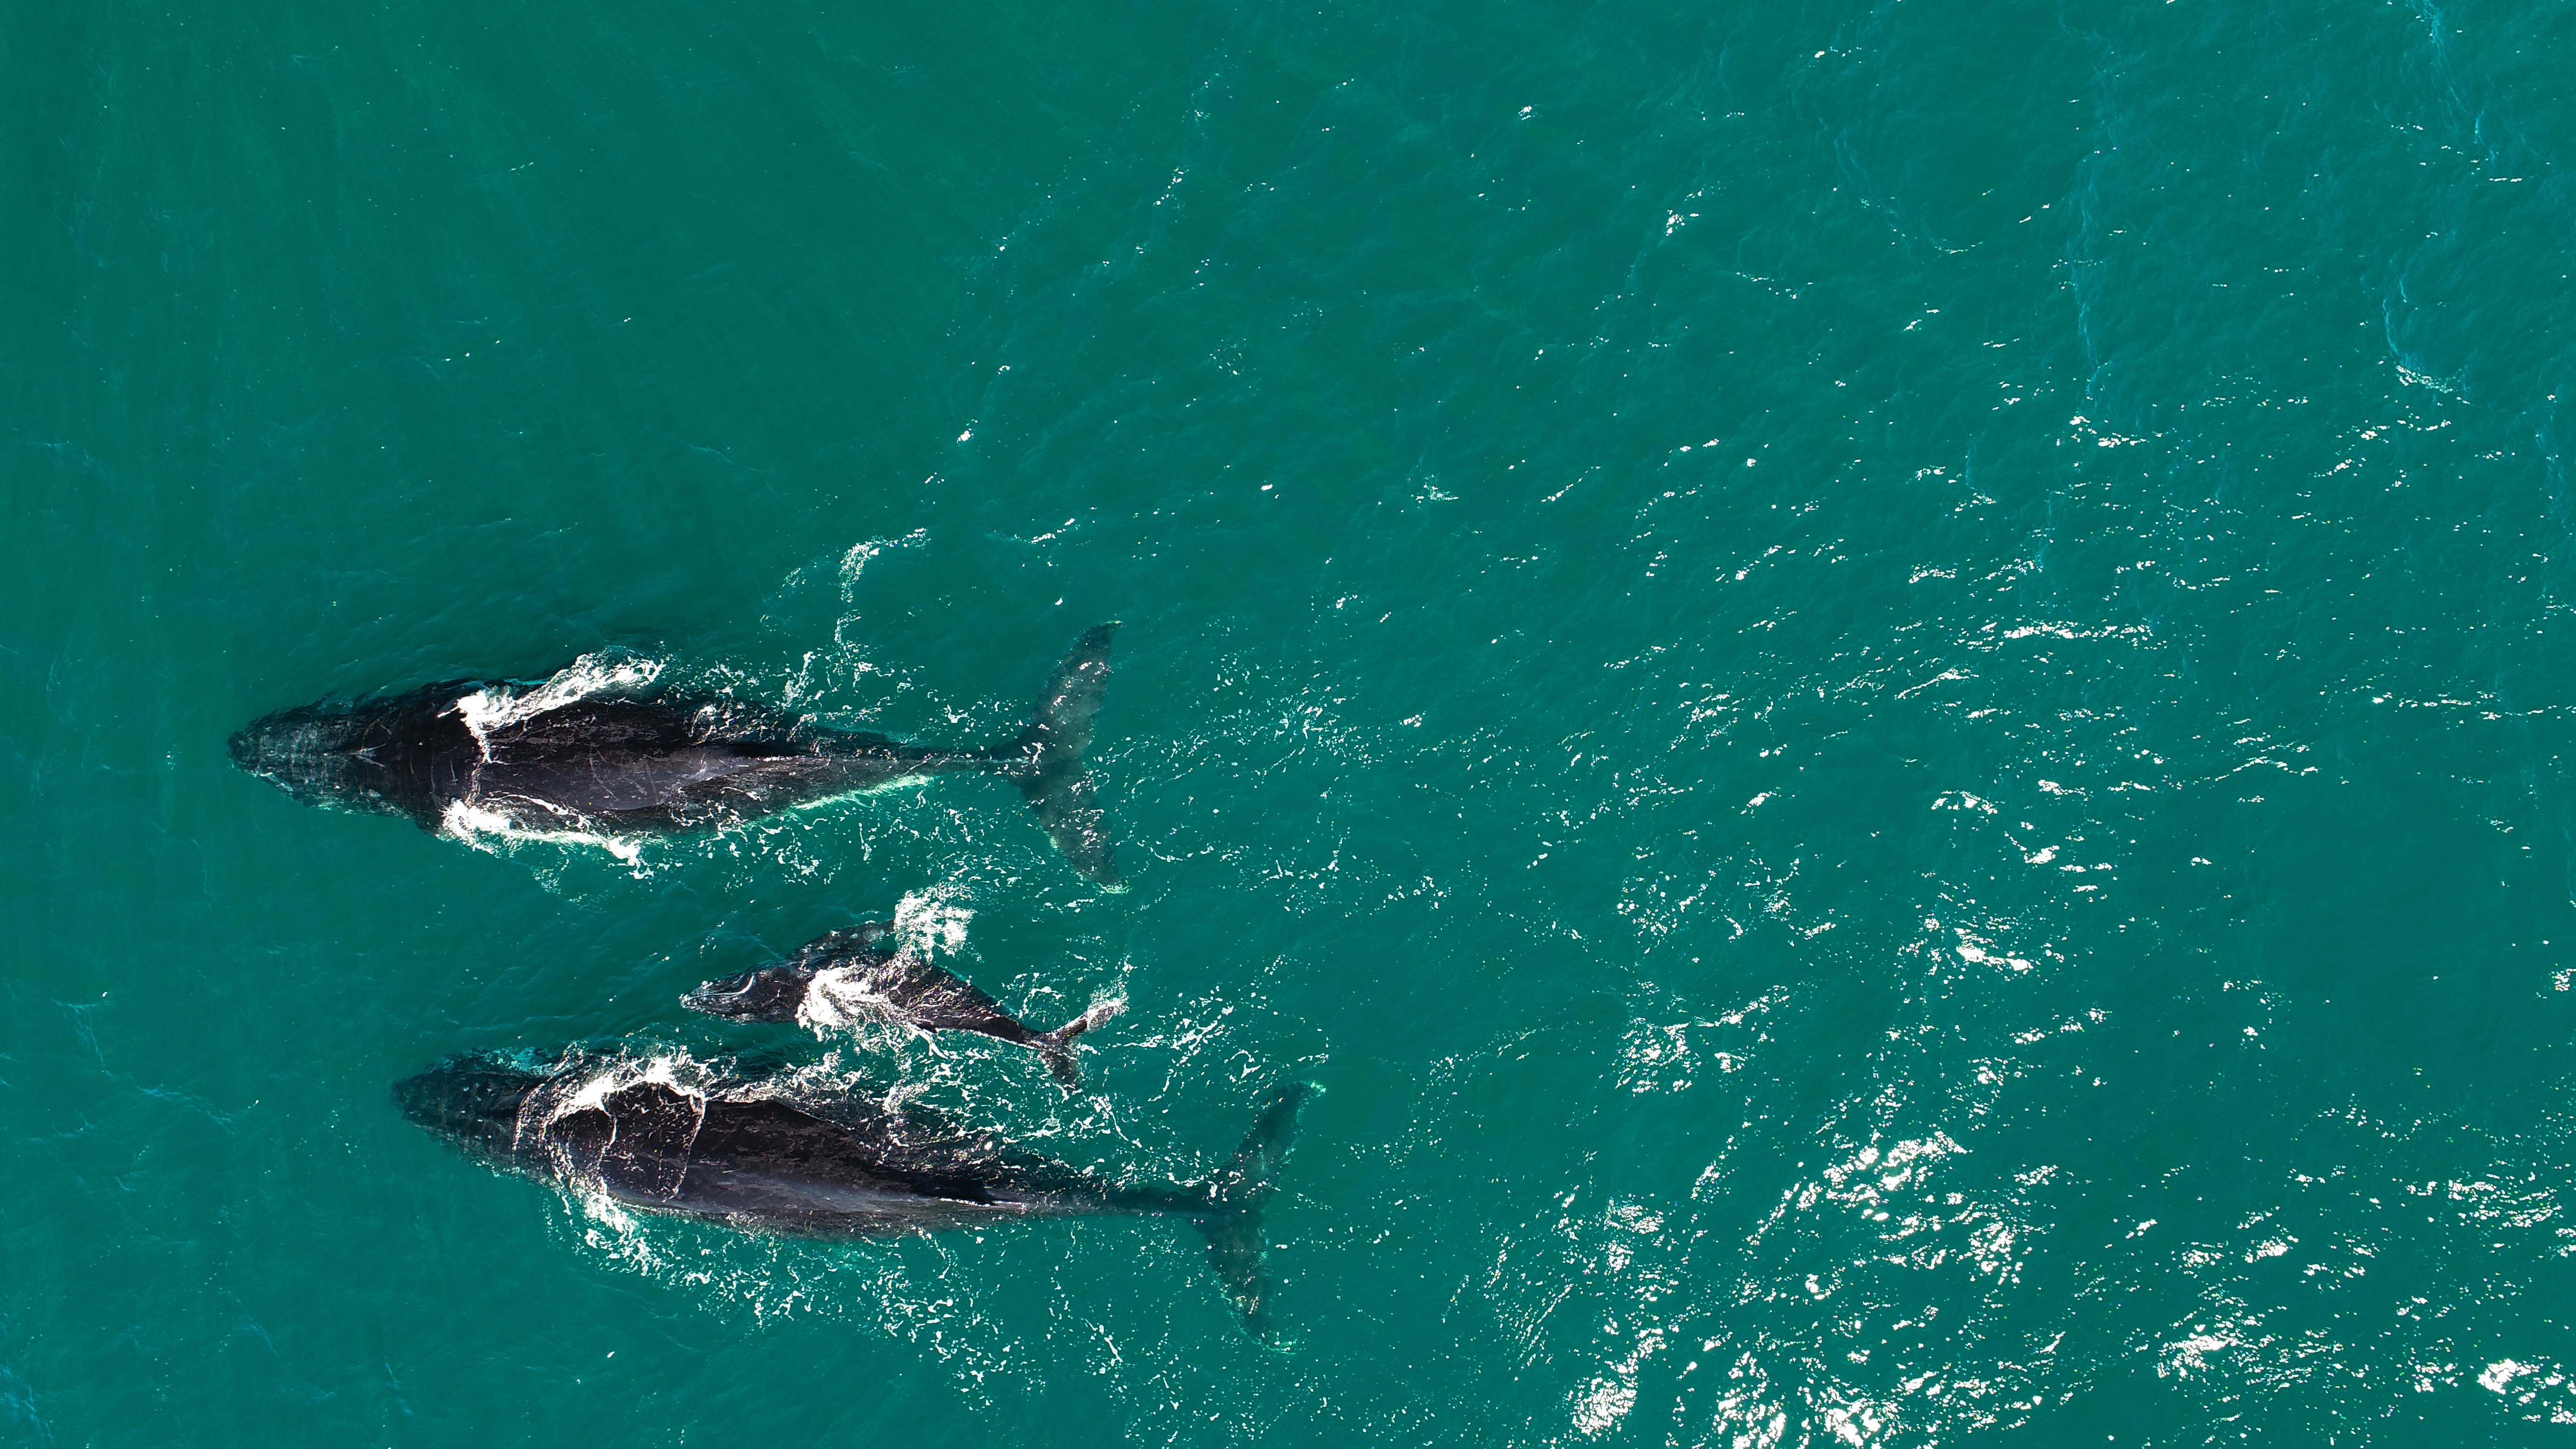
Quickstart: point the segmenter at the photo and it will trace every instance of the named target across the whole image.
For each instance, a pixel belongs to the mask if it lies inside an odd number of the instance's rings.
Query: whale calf
[[[503,1169],[604,1194],[627,1207],[699,1218],[749,1230],[862,1238],[974,1228],[1033,1218],[1111,1214],[1184,1217],[1204,1233],[1212,1265],[1255,1337],[1269,1337],[1271,1289],[1259,1225],[1309,1086],[1293,1082],[1274,1092],[1229,1163],[1199,1183],[1123,1184],[1015,1147],[913,1104],[895,1108],[843,1092],[813,1092],[794,1077],[747,1079],[711,1071],[685,1059],[601,1058],[572,1052],[542,1070],[486,1055],[454,1058],[396,1085],[393,1096],[403,1115]]]
[[[1108,651],[1115,624],[1086,631],[1058,665],[1023,730],[1007,741],[984,748],[926,748],[874,734],[821,727],[761,707],[710,696],[548,686],[516,691],[507,682],[449,681],[390,696],[327,702],[271,713],[232,736],[235,763],[311,804],[408,816],[427,830],[465,835],[480,827],[597,838],[715,827],[833,798],[966,771],[998,774],[1017,782],[1055,845],[1079,872],[1107,887],[1123,890],[1092,777],[1082,761],[1109,672]]]
[[[985,993],[911,949],[881,944],[892,937],[892,923],[870,923],[822,936],[779,964],[706,984],[682,997],[682,1004],[706,1014],[742,1021],[800,1024],[815,1029],[847,1027],[866,1022],[909,1027],[925,1034],[939,1030],[968,1031],[1036,1050],[1064,1088],[1079,1086],[1080,1070],[1070,1046],[1075,1037],[1117,1016],[1121,1003],[1105,1002],[1053,1031],[1036,1031],[1006,1013]]]

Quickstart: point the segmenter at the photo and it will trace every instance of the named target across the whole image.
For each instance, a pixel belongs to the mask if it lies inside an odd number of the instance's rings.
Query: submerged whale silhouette
[[[871,923],[819,937],[779,964],[704,985],[681,998],[682,1004],[710,1015],[745,1021],[799,1024],[818,1029],[853,1026],[863,1022],[906,1026],[926,1034],[940,1029],[973,1032],[1036,1050],[1063,1087],[1079,1086],[1080,1070],[1070,1045],[1075,1037],[1114,1018],[1123,1008],[1117,1001],[1102,1003],[1053,1031],[1036,1031],[1006,1013],[985,993],[915,951],[880,943],[892,936],[893,923]]]
[[[1188,1217],[1204,1233],[1212,1265],[1255,1336],[1268,1338],[1271,1291],[1259,1224],[1309,1086],[1293,1082],[1275,1091],[1229,1163],[1197,1184],[1121,1184],[1004,1143],[913,1104],[895,1108],[861,1097],[807,1095],[788,1077],[757,1080],[717,1075],[692,1083],[694,1064],[568,1055],[551,1068],[532,1071],[494,1057],[457,1057],[396,1085],[395,1102],[409,1119],[505,1169],[594,1191],[637,1209],[688,1215],[756,1231],[879,1238],[1069,1215],[1129,1214]]]
[[[1080,873],[1112,889],[1123,889],[1091,776],[1082,759],[1109,672],[1108,650],[1114,624],[1087,630],[1058,665],[1023,731],[995,747],[953,749],[915,746],[874,734],[822,728],[754,705],[705,696],[543,688],[515,694],[503,683],[452,680],[387,697],[321,703],[268,714],[232,737],[235,763],[311,804],[406,815],[428,830],[465,834],[478,827],[595,837],[719,826],[825,800],[962,771],[997,773],[1017,782],[1055,844]]]

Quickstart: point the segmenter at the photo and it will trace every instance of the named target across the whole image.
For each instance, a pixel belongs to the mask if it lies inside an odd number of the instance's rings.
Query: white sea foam
[[[890,1024],[902,1020],[893,1000],[880,990],[874,967],[836,967],[817,972],[798,1008],[797,1023],[817,1032],[853,1028],[866,1024]]]
[[[528,826],[502,811],[460,800],[449,802],[442,815],[440,831],[477,849],[491,849],[487,840],[511,844],[528,841],[600,847],[631,867],[641,867],[642,842],[581,829],[548,829]]]
[[[565,1112],[602,1106],[609,1095],[632,1085],[645,1084],[660,1086],[703,1101],[705,1069],[685,1054],[667,1054],[641,1058],[618,1058],[587,1079],[565,1104]]]
[[[962,949],[974,911],[961,904],[965,894],[962,887],[945,883],[923,892],[909,893],[898,903],[895,914],[896,935],[903,943],[926,957]]]
[[[2503,1397],[2516,1415],[2527,1422],[2576,1426],[2576,1377],[2560,1366],[2544,1362],[2523,1362],[2508,1358],[2493,1362],[2476,1376],[2476,1382],[2485,1390]]]
[[[683,1053],[639,1057],[621,1056],[591,1061],[586,1071],[580,1053],[573,1053],[557,1066],[555,1075],[524,1102],[515,1131],[521,1144],[574,1114],[587,1110],[604,1110],[607,1097],[639,1082],[667,1088],[689,1099],[703,1120],[709,1070]],[[602,1183],[589,1175],[567,1173],[554,1183],[576,1215],[589,1224],[581,1231],[584,1242],[645,1273],[664,1272],[675,1265],[645,1232],[643,1222]]]
[[[568,1057],[552,1078],[523,1105],[516,1129],[521,1141],[581,1111],[603,1108],[607,1097],[634,1084],[651,1084],[688,1096],[702,1112],[710,1071],[685,1053],[667,1053],[641,1057],[619,1056],[595,1060],[585,1072],[578,1056]]]
[[[640,688],[653,682],[665,668],[661,661],[587,653],[548,679],[521,692],[486,687],[459,699],[457,708],[488,760],[491,756],[490,732],[603,692]]]

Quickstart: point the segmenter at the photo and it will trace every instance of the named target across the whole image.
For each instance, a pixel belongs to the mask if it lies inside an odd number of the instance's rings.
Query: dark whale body
[[[1063,1087],[1078,1087],[1081,1073],[1070,1046],[1074,1038],[1118,1015],[1119,1003],[1104,1003],[1052,1031],[1036,1031],[1006,1013],[987,994],[916,952],[886,943],[894,932],[891,923],[870,923],[821,937],[777,965],[709,983],[681,998],[683,1005],[708,1014],[743,1021],[801,1024],[819,1029],[850,1026],[866,1021],[906,1026],[924,1033],[945,1029],[972,1032],[1036,1050]]]
[[[1092,779],[1081,758],[1107,681],[1111,624],[1088,630],[1060,663],[1021,733],[998,746],[956,749],[917,746],[868,733],[828,729],[735,701],[682,694],[593,693],[547,702],[542,689],[513,697],[506,682],[454,681],[355,702],[330,702],[272,713],[232,737],[234,761],[309,803],[408,816],[427,830],[459,832],[485,822],[523,831],[609,836],[715,827],[837,797],[968,770],[1000,774],[1018,783],[1052,839],[1078,871],[1113,889],[1121,886]]]
[[[568,1056],[549,1070],[531,1071],[490,1057],[459,1057],[398,1084],[393,1095],[406,1117],[509,1171],[603,1192],[628,1207],[702,1218],[749,1230],[862,1238],[936,1232],[1045,1217],[1123,1214],[1187,1217],[1205,1233],[1212,1265],[1256,1335],[1267,1338],[1269,1293],[1259,1219],[1308,1087],[1293,1083],[1276,1092],[1228,1165],[1198,1184],[1124,1185],[1026,1151],[914,1105],[894,1109],[861,1097],[803,1097],[790,1082],[722,1077],[693,1087],[628,1060]]]

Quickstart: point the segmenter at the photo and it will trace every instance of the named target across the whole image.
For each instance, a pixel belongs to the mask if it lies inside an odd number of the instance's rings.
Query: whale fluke
[[[1124,1002],[1112,1000],[1095,1005],[1074,1020],[1050,1031],[1037,1034],[1030,1043],[1039,1053],[1060,1084],[1068,1090],[1079,1086],[1081,1077],[1080,1068],[1069,1044],[1083,1033],[1112,1020],[1124,1010]]]
[[[1316,1089],[1304,1082],[1291,1082],[1277,1090],[1229,1163],[1205,1184],[1210,1213],[1197,1219],[1207,1244],[1212,1268],[1234,1298],[1249,1332],[1266,1342],[1271,1336],[1270,1307],[1273,1285],[1266,1268],[1266,1252],[1261,1238],[1262,1210],[1275,1188],[1275,1180],[1295,1133],[1298,1112],[1305,1098]]]
[[[1109,673],[1108,653],[1115,622],[1088,629],[1060,662],[1020,736],[996,753],[1012,761],[1012,771],[1040,822],[1061,853],[1081,873],[1114,892],[1126,889],[1113,860],[1114,849],[1091,777],[1082,757],[1090,739],[1092,718],[1101,705]]]

